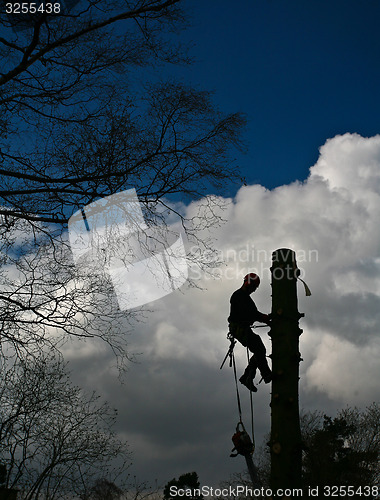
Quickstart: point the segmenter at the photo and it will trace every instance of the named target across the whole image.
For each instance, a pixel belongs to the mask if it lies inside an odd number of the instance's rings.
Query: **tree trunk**
[[[302,444],[299,417],[299,397],[298,390],[300,354],[299,349],[299,337],[302,332],[298,325],[299,318],[304,315],[298,312],[296,283],[299,272],[296,263],[296,256],[294,251],[287,249],[279,249],[272,253],[272,326],[270,334],[272,341],[272,368],[273,374],[271,404],[271,438],[270,442],[271,462],[271,488],[275,491],[280,488],[301,488]]]

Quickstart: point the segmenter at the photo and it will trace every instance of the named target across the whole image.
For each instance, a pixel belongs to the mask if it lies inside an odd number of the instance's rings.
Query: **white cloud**
[[[326,333],[321,339],[317,349],[316,357],[309,367],[306,374],[306,383],[309,388],[318,390],[322,392],[326,392],[329,397],[341,403],[343,408],[349,404],[364,407],[374,400],[378,400],[379,393],[378,384],[379,377],[380,339],[375,339],[364,347],[360,347]]]
[[[380,135],[369,138],[365,138],[357,134],[346,134],[327,140],[320,150],[320,156],[316,165],[311,168],[311,175],[310,179],[320,176],[323,180],[327,182],[331,190],[336,189],[347,190],[347,195],[354,200],[361,199],[371,201],[372,197],[368,195],[374,194],[377,201],[380,190],[380,173],[379,169],[380,157]]]

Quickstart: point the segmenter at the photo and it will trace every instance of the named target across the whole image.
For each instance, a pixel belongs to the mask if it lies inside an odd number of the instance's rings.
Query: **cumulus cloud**
[[[120,429],[135,445],[135,472],[145,480],[147,472],[164,482],[181,473],[196,470],[205,485],[228,478],[228,473],[244,466],[229,459],[230,440],[237,417],[232,373],[227,367],[219,372],[219,367],[228,347],[226,337],[229,296],[238,288],[245,273],[254,270],[262,276],[262,285],[253,298],[261,311],[270,312],[270,277],[271,255],[274,250],[285,247],[295,250],[302,275],[312,291],[312,297],[306,297],[301,283],[298,289],[300,311],[306,314],[300,325],[304,330],[300,343],[303,359],[300,384],[301,404],[305,409],[329,411],[349,405],[365,405],[379,399],[378,375],[380,371],[379,340],[380,310],[380,136],[365,138],[355,134],[347,134],[329,139],[321,148],[319,158],[305,181],[282,186],[270,191],[259,185],[241,187],[234,199],[228,200],[222,215],[227,222],[213,231],[218,256],[226,262],[215,270],[216,279],[189,271],[202,289],[184,287],[152,305],[153,310],[144,323],[138,323],[130,341],[131,350],[142,353],[139,365],[132,365],[122,388],[103,372],[101,381],[94,373],[93,379],[120,408]],[[255,426],[258,442],[270,428],[269,387],[262,384],[255,396]],[[243,369],[246,361],[244,349],[237,347],[239,371]],[[267,329],[259,330],[269,352],[271,348]],[[186,208],[189,216],[197,211],[196,203]]]
[[[325,334],[320,339],[315,356],[306,373],[306,388],[315,388],[321,392],[326,392],[329,397],[346,406],[353,400],[357,406],[365,407],[374,400],[378,400],[379,359],[380,355],[380,338],[375,339],[363,347],[359,347],[345,340],[339,339],[330,334]]]

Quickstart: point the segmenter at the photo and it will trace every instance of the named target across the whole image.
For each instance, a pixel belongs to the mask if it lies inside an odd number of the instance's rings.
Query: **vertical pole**
[[[296,262],[295,252],[289,249],[279,249],[272,253],[272,326],[270,334],[272,342],[272,368],[273,374],[271,404],[271,437],[270,441],[271,465],[271,487],[273,491],[288,488],[301,488],[302,445],[299,416],[299,395],[298,390],[300,354],[299,349],[299,337],[302,332],[298,325],[299,320],[303,315],[298,312],[296,283],[299,272]]]

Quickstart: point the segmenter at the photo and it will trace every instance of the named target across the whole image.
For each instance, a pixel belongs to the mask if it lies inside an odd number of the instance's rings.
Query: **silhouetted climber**
[[[256,291],[260,284],[260,277],[253,272],[245,276],[242,287],[235,291],[232,295],[230,301],[231,306],[230,311],[230,315],[228,318],[230,334],[253,353],[248,365],[243,374],[240,378],[240,382],[253,392],[258,391],[253,381],[255,377],[257,368],[259,368],[262,377],[265,383],[269,383],[272,379],[272,373],[268,365],[266,357],[266,349],[260,337],[252,331],[251,326],[255,321],[270,324],[270,316],[259,312],[250,294]]]

